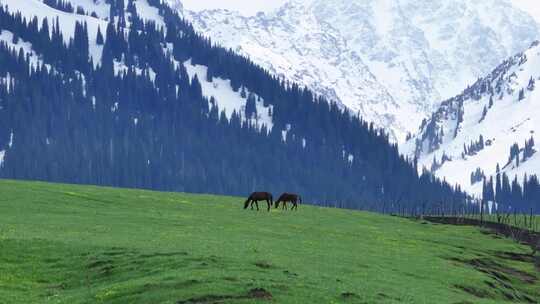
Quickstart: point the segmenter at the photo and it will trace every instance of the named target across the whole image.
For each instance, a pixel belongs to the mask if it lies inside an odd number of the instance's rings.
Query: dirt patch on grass
[[[288,276],[293,277],[298,277],[298,274],[293,272],[287,271],[289,270],[284,270],[283,273]]]
[[[533,285],[539,280],[535,275],[507,266],[501,264],[489,258],[477,258],[468,260],[456,258],[451,258],[452,261],[471,267],[480,272],[487,274],[492,280],[484,281],[485,285],[489,290],[485,290],[478,286],[454,285],[454,287],[466,292],[479,298],[488,298],[492,299],[503,298],[506,300],[515,301],[526,303],[538,303],[533,299],[538,295],[532,295],[519,284],[516,285],[512,282],[517,280],[522,282],[522,284]]]
[[[135,253],[126,250],[114,249],[116,250],[112,250],[101,253],[106,256],[113,257],[129,255],[133,255]]]
[[[254,265],[260,268],[265,269],[269,269],[273,267],[269,262],[263,261],[259,261],[254,264]]]
[[[229,300],[240,299],[242,299],[242,297],[231,295],[206,295],[201,297],[186,299],[188,300],[182,300],[175,303],[180,304],[209,304],[222,303]]]
[[[115,267],[112,265],[108,265],[102,268],[101,269],[100,274],[104,276],[110,276],[112,273]]]
[[[235,277],[224,277],[223,280],[231,282],[235,282],[239,281],[239,279]]]
[[[379,293],[378,292],[377,297],[386,299],[390,298],[389,296],[383,293]]]
[[[177,283],[175,287],[180,288],[185,288],[189,287],[202,283],[201,281],[195,279],[191,279],[181,282]]]
[[[454,287],[463,291],[469,294],[479,298],[492,298],[488,292],[484,290],[476,288],[476,287],[461,285],[454,285]]]
[[[358,298],[358,295],[352,292],[344,292],[340,294],[341,298],[345,299],[349,299]]]
[[[182,289],[189,288],[202,283],[201,281],[194,279],[189,279],[189,280],[174,282],[169,281],[167,282],[148,283],[142,286],[141,290],[146,291],[151,290],[172,289]]]
[[[422,280],[426,279],[427,278],[418,274],[406,272],[402,274],[404,274],[404,275],[415,279]]]
[[[110,265],[114,262],[111,260],[97,260],[88,264],[87,267],[91,269],[97,268],[101,268],[108,265]]]
[[[503,259],[507,259],[517,261],[534,263],[534,258],[532,255],[520,253],[510,252],[494,252],[494,255]]]
[[[382,292],[378,292],[376,296],[381,301],[387,302],[389,300],[395,301],[396,303],[400,303],[404,301],[399,297],[396,297],[390,296]]]
[[[503,236],[500,235],[492,231],[483,229],[479,231],[481,232],[481,233],[485,235],[487,235],[495,239],[503,239]]]
[[[104,260],[95,260],[87,264],[87,268],[91,270],[96,271],[98,275],[106,277],[106,276],[110,276],[115,268],[114,263],[114,261],[106,259]]]
[[[57,258],[45,258],[43,261],[46,263],[53,263],[53,264],[61,261],[61,259]]]
[[[248,296],[253,299],[262,299],[271,300],[272,298],[272,294],[268,291],[263,288],[255,288],[248,291]]]
[[[56,284],[48,285],[47,288],[52,289],[56,289],[65,290],[67,287],[66,283],[59,283],[61,284]]]
[[[533,284],[538,280],[536,276],[520,270],[515,269],[511,267],[502,265],[492,260],[485,258],[481,259],[473,259],[468,262],[469,264],[479,271],[486,273],[501,280],[506,282],[510,282],[509,276],[516,278],[524,283]]]
[[[206,295],[176,302],[178,304],[216,304],[236,300],[272,300],[272,294],[268,291],[263,288],[254,288],[249,290],[246,294],[240,295]]]
[[[535,275],[503,265],[491,259],[487,258],[477,258],[469,260],[462,259],[456,258],[450,258],[449,260],[466,265],[471,266],[478,271],[482,272],[499,281],[505,283],[509,285],[511,281],[510,276],[521,281],[528,284],[534,284],[538,279]]]
[[[145,254],[141,254],[140,257],[143,258],[147,258],[164,257],[183,256],[187,256],[189,254],[186,252],[173,252],[163,253],[155,252],[157,253]]]

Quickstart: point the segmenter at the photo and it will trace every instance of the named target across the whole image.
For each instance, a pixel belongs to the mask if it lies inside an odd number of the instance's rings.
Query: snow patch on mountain
[[[241,90],[237,92],[233,90],[230,80],[217,77],[213,77],[211,82],[207,80],[207,67],[202,65],[193,65],[190,59],[184,63],[184,65],[191,80],[196,75],[200,83],[203,95],[210,100],[213,96],[220,111],[224,111],[227,118],[230,119],[235,112],[241,116],[243,120],[249,119],[252,124],[260,128],[265,125],[269,132],[273,127],[273,123],[271,114],[273,110],[271,105],[265,106],[262,98],[255,94],[244,88],[246,98],[242,96]],[[256,102],[257,116],[250,118],[246,118],[246,105],[250,94],[252,94]]]
[[[0,85],[5,87],[8,93],[9,93],[11,89],[14,84],[14,79],[10,74],[9,72],[8,72],[5,77],[0,77]],[[4,109],[2,108],[4,107],[0,106],[0,110]]]
[[[521,181],[525,174],[540,174],[540,156],[538,147],[533,146],[532,150],[526,151],[526,142],[538,142],[540,131],[540,89],[537,84],[540,79],[540,46],[536,42],[528,50],[510,58],[497,67],[491,74],[479,80],[460,95],[443,102],[441,106],[422,127],[418,135],[403,146],[404,151],[419,158],[419,167],[433,168],[436,175],[450,182],[459,184],[472,193],[481,194],[482,188],[481,178],[474,181],[470,175],[478,169],[488,178],[495,175],[497,166],[511,178],[517,175]],[[515,143],[519,148],[518,157],[511,158],[510,150]]]
[[[140,76],[146,73],[147,71],[150,81],[154,82],[156,77],[156,74],[154,70],[150,67],[143,69],[142,69],[138,67],[132,67],[136,75]],[[127,66],[124,62],[120,62],[115,60],[113,60],[114,70],[115,75],[121,75],[127,73],[130,67]]]
[[[34,67],[40,66],[43,62],[39,58],[38,54],[34,51],[30,42],[25,41],[19,37],[16,43],[13,43],[13,33],[9,31],[5,30],[0,30],[0,41],[6,44],[9,48],[17,53],[22,51],[25,56],[28,56],[31,65]]]
[[[10,134],[10,139],[8,144],[8,148],[12,148],[14,141],[14,134],[12,130]]]
[[[166,26],[164,22],[163,18],[159,13],[159,9],[150,5],[147,1],[148,0],[136,0],[138,1],[134,1],[135,7],[136,5],[137,14],[141,16],[141,18],[145,21],[151,21],[155,22],[158,27],[163,27],[164,30],[166,30]]]
[[[76,12],[78,7],[82,8],[89,14],[95,13],[100,19],[108,19],[110,10],[110,5],[104,0],[69,0]]]
[[[12,148],[14,143],[14,134],[11,130],[10,137],[9,141],[6,148],[5,146],[3,150],[0,150],[0,167],[2,167],[4,162],[5,156],[8,150]]]

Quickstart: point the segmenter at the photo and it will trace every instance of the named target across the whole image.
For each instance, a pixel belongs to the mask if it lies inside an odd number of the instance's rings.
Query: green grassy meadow
[[[270,212],[243,210],[243,198],[156,192],[133,190],[0,180],[0,303],[430,303],[538,303],[540,296],[539,270],[535,268],[530,248],[481,231],[477,228],[441,225],[363,212],[314,207],[302,205],[296,213],[274,209]]]

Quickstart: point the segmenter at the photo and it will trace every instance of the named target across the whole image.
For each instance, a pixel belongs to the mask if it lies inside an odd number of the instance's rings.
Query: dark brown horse
[[[254,202],[257,208],[257,212],[259,209],[258,202],[261,201],[266,201],[268,206],[268,211],[270,211],[270,207],[272,206],[273,202],[273,198],[271,193],[265,192],[253,192],[248,198],[245,203],[244,208],[245,209],[247,209],[251,202],[251,208],[253,211],[253,206]]]
[[[280,202],[283,202],[282,209],[287,209],[287,202],[291,202],[293,205],[291,209],[292,210],[297,210],[298,206],[298,203],[302,203],[302,200],[300,195],[288,193],[283,193],[278,199],[275,203],[275,207],[278,208]]]

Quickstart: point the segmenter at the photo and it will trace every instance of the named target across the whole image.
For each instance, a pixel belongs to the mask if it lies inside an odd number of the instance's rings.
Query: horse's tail
[[[300,195],[299,194],[298,199],[300,204],[302,204],[302,199]]]
[[[270,204],[273,205],[274,204],[273,199],[273,198],[272,194],[269,194]]]
[[[249,205],[250,199],[251,201],[251,196],[245,201],[244,208],[245,209],[247,209]]]

